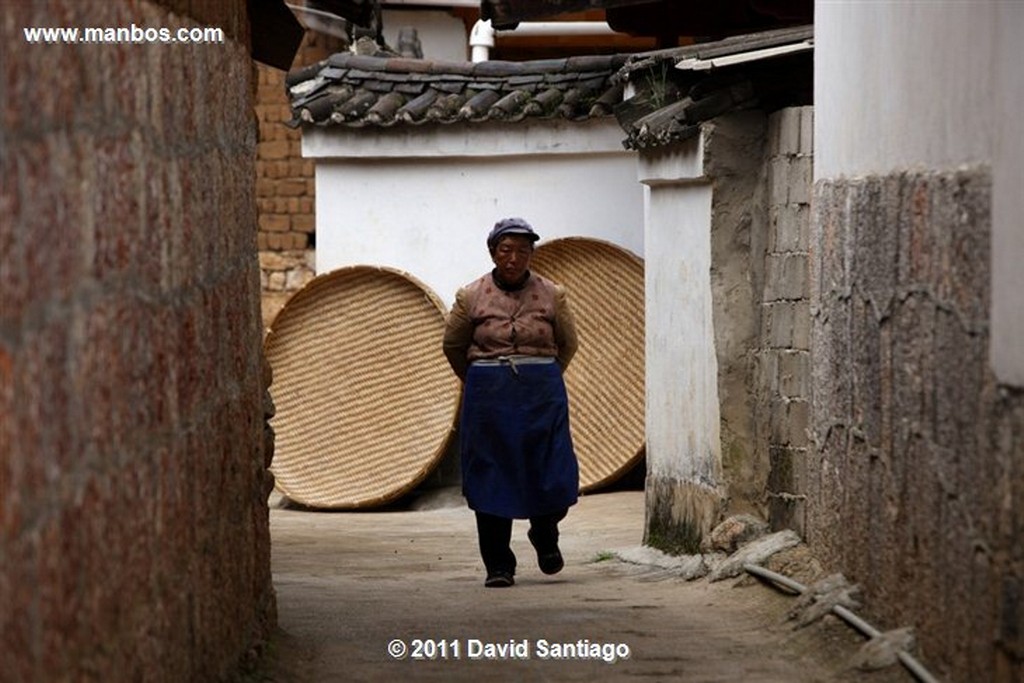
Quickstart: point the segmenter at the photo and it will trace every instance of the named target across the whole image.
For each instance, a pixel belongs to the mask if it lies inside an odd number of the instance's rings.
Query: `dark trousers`
[[[476,519],[480,553],[489,575],[501,571],[506,571],[514,574],[516,566],[516,558],[510,546],[511,540],[513,520],[476,511]],[[539,553],[546,553],[556,549],[559,535],[558,524],[567,514],[567,508],[556,513],[530,518],[530,530],[528,535],[531,543]]]

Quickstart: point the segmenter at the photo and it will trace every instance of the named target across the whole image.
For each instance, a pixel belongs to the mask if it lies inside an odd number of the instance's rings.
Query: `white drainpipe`
[[[574,36],[589,35],[613,35],[617,33],[605,22],[521,22],[516,29],[507,31],[496,31],[491,25],[490,20],[478,20],[474,25],[470,33],[469,44],[471,48],[471,61],[476,62],[488,61],[490,49],[494,47],[496,35],[537,36],[568,35]]]

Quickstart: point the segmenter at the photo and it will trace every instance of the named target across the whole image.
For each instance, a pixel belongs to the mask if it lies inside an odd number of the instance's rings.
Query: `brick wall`
[[[301,157],[301,130],[287,127],[284,123],[291,118],[285,87],[283,72],[257,63],[258,81],[256,111],[259,128],[256,169],[256,186],[259,230],[258,243],[260,253],[263,324],[268,327],[289,298],[314,276],[315,213],[314,162]],[[315,63],[346,48],[342,40],[308,30],[293,63],[293,68]]]
[[[816,552],[865,588],[868,603],[883,627],[915,626],[929,669],[945,680],[1021,681],[1024,676],[1024,635],[1021,597],[1024,589],[1024,391],[996,384],[989,365],[991,178],[988,168],[976,167],[818,181],[812,223],[812,433],[817,455],[807,482],[807,538]]]
[[[808,266],[808,248],[813,155],[813,108],[808,106],[783,109],[769,116],[766,152],[769,215],[761,311],[760,347],[757,352],[760,379],[758,391],[759,434],[756,444],[761,459],[766,448],[769,467],[767,486],[769,518],[774,528],[792,528],[800,533],[804,531],[804,492],[809,441],[810,320]]]
[[[122,680],[187,681],[227,678],[273,625],[265,459],[254,170],[253,68],[248,53],[246,2],[173,2],[174,13],[152,2],[53,0],[4,4],[0,12],[2,57],[0,158],[0,529],[0,681]],[[194,27],[197,21],[226,31],[226,44],[28,45],[22,36],[25,26]]]

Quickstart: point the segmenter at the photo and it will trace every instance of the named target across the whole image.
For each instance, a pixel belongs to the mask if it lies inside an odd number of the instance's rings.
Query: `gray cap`
[[[493,250],[501,238],[507,235],[518,235],[525,236],[533,242],[539,241],[539,235],[535,232],[530,224],[524,219],[516,217],[500,219],[494,226],[488,236],[487,241],[488,250]]]

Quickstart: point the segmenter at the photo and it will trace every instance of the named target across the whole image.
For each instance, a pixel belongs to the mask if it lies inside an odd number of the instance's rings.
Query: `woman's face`
[[[492,259],[502,280],[508,283],[518,283],[524,276],[529,267],[533,251],[533,243],[529,238],[518,235],[510,235],[501,238],[496,246]]]

